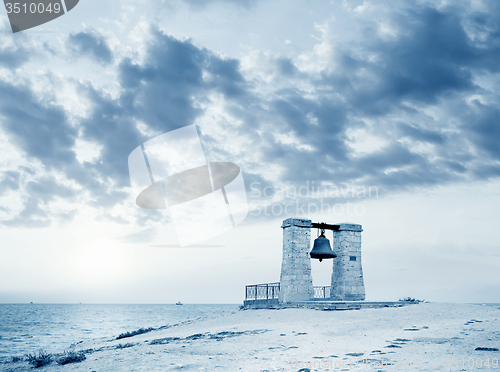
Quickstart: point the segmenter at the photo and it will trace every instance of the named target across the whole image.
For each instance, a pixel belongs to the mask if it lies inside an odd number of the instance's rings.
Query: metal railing
[[[250,285],[246,285],[245,296],[245,300],[259,300],[278,299],[280,288],[280,284],[279,282],[273,283]]]
[[[314,289],[314,298],[317,299],[325,299],[330,298],[330,291],[331,287],[329,286],[315,286]]]

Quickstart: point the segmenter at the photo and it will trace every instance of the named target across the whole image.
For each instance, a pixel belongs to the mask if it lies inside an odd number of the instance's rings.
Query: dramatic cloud
[[[79,57],[83,55],[86,55],[102,63],[110,63],[113,57],[112,52],[105,38],[94,30],[88,30],[88,31],[71,34],[68,40],[69,47],[74,51],[75,55]]]
[[[50,92],[42,98],[25,82],[16,84],[0,78],[0,125],[10,139],[27,157],[41,162],[37,183],[25,183],[22,187],[26,193],[24,210],[12,222],[24,218],[34,225],[49,221],[50,191],[71,203],[77,195],[87,195],[86,204],[98,208],[111,208],[126,200],[129,185],[127,159],[131,151],[145,141],[159,134],[194,123],[199,125],[204,145],[213,157],[238,162],[247,176],[247,188],[254,180],[263,186],[278,182],[300,185],[308,181],[338,183],[343,182],[378,186],[384,192],[495,177],[500,174],[498,90],[490,85],[498,79],[500,50],[500,5],[489,1],[488,10],[454,6],[436,7],[428,3],[391,9],[383,6],[391,30],[381,32],[381,26],[359,7],[352,11],[352,25],[361,36],[354,39],[341,38],[326,26],[316,47],[295,57],[269,54],[252,68],[242,66],[241,60],[220,55],[186,39],[173,38],[156,26],[150,26],[142,45],[141,58],[135,53],[122,57],[114,56],[106,39],[93,29],[72,34],[66,40],[75,57],[86,56],[117,78],[112,94],[93,80],[72,81],[78,99],[86,103],[85,114],[77,117],[60,105]],[[0,49],[0,64],[10,69],[18,67],[26,57],[22,49],[11,51]],[[95,160],[79,161],[76,153],[77,141],[87,141],[101,150]],[[19,189],[20,180],[18,172],[11,169],[0,178],[1,191]],[[105,212],[101,217],[124,225],[126,218]],[[50,171],[60,172],[58,180],[43,174]],[[149,215],[138,215],[139,223],[143,226]],[[190,0],[191,5],[202,6],[209,2]],[[248,7],[254,2],[232,2]],[[74,182],[74,187],[63,186],[62,182]]]
[[[11,139],[25,152],[27,156],[37,158],[49,167],[58,166],[74,163],[76,160],[73,148],[77,130],[68,124],[66,114],[62,108],[49,102],[43,102],[34,95],[30,87],[22,85],[14,85],[0,80],[0,115],[3,129],[10,134]]]
[[[480,74],[496,74],[498,70],[499,48],[498,5],[491,3],[493,11],[480,13],[450,6],[439,9],[429,5],[412,7],[394,11],[390,18],[395,31],[391,38],[379,33],[375,22],[367,22],[362,28],[363,38],[331,44],[331,65],[336,67],[331,71],[325,70],[319,79],[311,73],[308,79],[313,88],[314,99],[305,100],[312,92],[295,89],[279,93],[282,97],[274,102],[274,109],[288,125],[279,132],[288,131],[300,138],[301,144],[270,144],[266,155],[287,169],[281,180],[333,180],[337,182],[363,181],[389,189],[438,184],[475,178],[480,175],[473,169],[484,169],[484,164],[498,157],[498,93],[486,91],[477,81]],[[348,130],[363,130],[366,135],[384,139],[387,144],[375,152],[349,148]],[[297,69],[289,60],[279,60],[279,72],[285,75],[294,74]],[[490,95],[491,106],[468,100],[472,95]],[[497,168],[491,166],[481,173],[498,174]],[[473,147],[487,155],[476,156]],[[427,114],[437,110],[441,118]]]
[[[14,190],[14,191],[19,189],[20,174],[19,172],[11,171],[6,171],[1,174],[0,183],[0,196],[4,194],[8,191],[10,190]]]
[[[13,69],[17,68],[27,61],[30,58],[31,54],[29,51],[23,48],[12,49],[8,48],[2,48],[0,51],[0,67],[4,67],[9,69]]]

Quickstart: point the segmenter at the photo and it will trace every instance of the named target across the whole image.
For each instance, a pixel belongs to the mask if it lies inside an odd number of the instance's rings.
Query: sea
[[[233,305],[213,304],[209,305],[195,304],[173,305],[167,304],[148,305],[134,304],[129,305],[119,304],[0,304],[0,362],[10,361],[13,356],[22,356],[42,350],[50,353],[54,352],[58,353],[69,349],[72,343],[106,337],[107,338],[115,337],[123,333],[136,330],[141,328],[158,327],[177,324],[185,321],[230,314],[238,311],[240,305]]]

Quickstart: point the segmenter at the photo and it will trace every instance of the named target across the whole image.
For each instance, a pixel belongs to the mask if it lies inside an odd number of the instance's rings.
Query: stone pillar
[[[308,301],[314,299],[314,293],[311,272],[311,264],[309,255],[310,249],[310,238],[311,220],[292,218],[285,219],[282,224],[283,232],[283,253],[280,283],[279,303],[283,303],[299,301]]]
[[[365,293],[361,260],[361,236],[362,226],[358,224],[354,224],[340,223],[338,231],[333,231],[333,236],[332,249],[338,255],[333,260],[333,269],[331,283],[331,299],[342,301],[354,301],[365,300]]]

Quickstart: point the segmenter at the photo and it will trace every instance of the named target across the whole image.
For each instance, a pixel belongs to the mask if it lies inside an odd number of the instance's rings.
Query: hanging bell
[[[312,249],[310,253],[310,257],[314,259],[319,259],[320,263],[324,259],[328,259],[338,257],[331,249],[329,240],[324,236],[324,230],[322,230],[320,236],[314,240],[314,244]]]

